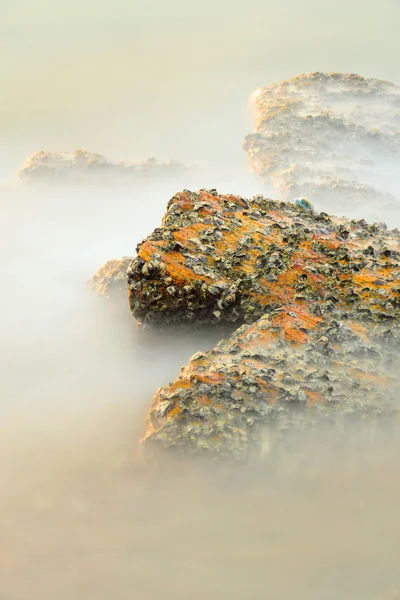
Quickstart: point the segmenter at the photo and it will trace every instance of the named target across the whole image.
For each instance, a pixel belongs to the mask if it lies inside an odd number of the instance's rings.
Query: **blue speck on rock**
[[[312,211],[313,209],[312,204],[305,198],[298,198],[300,199],[296,199],[295,203],[297,207],[298,207],[305,211]]]

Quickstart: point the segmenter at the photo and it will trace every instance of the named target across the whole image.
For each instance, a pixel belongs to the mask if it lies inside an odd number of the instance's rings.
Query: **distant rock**
[[[367,79],[355,74],[326,73],[312,73],[297,76],[277,84],[259,88],[254,95],[256,111],[255,132],[245,137],[244,148],[248,152],[251,167],[265,183],[272,185],[280,199],[292,201],[301,196],[305,196],[315,203],[319,209],[360,216],[390,215],[394,211],[400,216],[398,165],[400,161],[400,87],[386,81]]]
[[[30,182],[37,181],[79,184],[94,182],[117,182],[124,183],[146,181],[159,178],[161,179],[178,177],[186,173],[191,173],[197,171],[195,167],[188,166],[174,160],[162,161],[152,158],[137,163],[117,162],[110,161],[100,154],[88,152],[84,150],[77,150],[73,153],[55,153],[40,151],[29,157],[17,175],[21,180]]]

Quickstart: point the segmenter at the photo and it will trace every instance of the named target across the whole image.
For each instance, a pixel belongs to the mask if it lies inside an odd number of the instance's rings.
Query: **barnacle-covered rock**
[[[101,296],[108,299],[127,302],[128,294],[127,269],[132,261],[132,257],[124,257],[120,259],[112,259],[108,261],[101,267],[97,271],[88,284]]]
[[[170,201],[161,226],[137,247],[138,254],[128,269],[129,299],[132,312],[139,321],[150,324],[188,323],[230,323],[253,322],[263,315],[281,307],[291,305],[319,315],[342,309],[350,310],[361,318],[376,319],[398,319],[400,312],[400,234],[398,230],[388,230],[384,224],[338,218],[315,212],[307,201],[294,204],[275,201],[256,196],[248,200],[234,195],[218,195],[215,190],[200,190],[197,194],[186,190],[175,195]]]
[[[356,321],[346,313],[318,317],[300,308],[285,307],[265,315],[252,325],[242,325],[230,339],[221,341],[213,350],[195,354],[173,384],[159,389],[154,397],[147,421],[147,428],[143,441],[147,444],[158,444],[195,454],[210,454],[220,457],[232,457],[243,459],[250,457],[263,457],[278,445],[284,443],[289,434],[302,434],[317,426],[321,430],[325,425],[341,434],[346,427],[362,420],[372,425],[383,418],[398,415],[392,403],[397,396],[391,375],[400,345],[400,328],[389,323],[375,323],[367,328],[362,322]]]
[[[325,73],[316,72],[297,76],[277,84],[259,88],[254,96],[256,111],[255,132],[245,138],[244,149],[248,151],[251,168],[266,182],[272,184],[280,198],[292,201],[301,194],[307,196],[321,208],[337,213],[344,211],[352,216],[386,214],[400,213],[400,203],[393,193],[393,182],[397,180],[397,168],[400,158],[400,87],[386,81],[365,78],[355,74]]]
[[[171,198],[162,225],[137,247],[138,255],[128,267],[129,299],[133,314],[142,322],[152,324],[245,323],[228,339],[209,352],[196,354],[174,383],[157,391],[151,407],[144,439],[146,446],[157,444],[199,454],[210,453],[219,457],[232,456],[240,459],[269,453],[269,447],[285,439],[288,431],[300,434],[314,427],[333,426],[333,431],[341,431],[347,424],[362,420],[373,423],[396,412],[392,404],[396,396],[391,373],[396,368],[399,347],[400,233],[381,224],[339,218],[316,212],[308,200],[303,198],[294,204],[274,201],[258,196],[251,199],[204,190],[194,193],[185,190]]]
[[[37,152],[27,159],[23,166],[18,172],[18,176],[21,180],[31,182],[36,181],[57,182],[77,184],[104,181],[127,183],[153,180],[159,178],[174,178],[183,174],[196,172],[195,167],[185,165],[175,160],[161,161],[152,157],[138,163],[118,162],[112,162],[100,154],[78,149],[72,153]]]

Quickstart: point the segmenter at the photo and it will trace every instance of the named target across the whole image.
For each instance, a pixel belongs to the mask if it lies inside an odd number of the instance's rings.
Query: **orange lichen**
[[[148,261],[152,258],[152,255],[156,252],[160,252],[161,249],[162,251],[163,246],[162,242],[146,241],[145,243],[141,245],[140,249],[138,254],[143,260]]]
[[[363,339],[366,340],[368,339],[368,330],[366,326],[358,322],[355,322],[348,320],[347,325],[359,336]]]
[[[208,225],[201,223],[197,223],[199,224],[194,224],[186,227],[174,232],[173,236],[175,240],[183,244],[189,243],[192,238],[196,239],[202,231],[208,230]]]
[[[308,398],[307,407],[307,408],[311,408],[317,404],[317,403],[321,404],[325,404],[326,400],[325,397],[318,393],[314,391],[304,388],[304,390]]]
[[[185,378],[181,378],[176,381],[171,387],[171,392],[173,392],[179,389],[190,389],[191,385],[191,384],[190,380],[186,377]]]
[[[371,373],[367,373],[358,369],[352,369],[352,373],[355,379],[365,382],[369,384],[377,384],[381,388],[385,387],[388,383],[388,378],[384,377]]]
[[[214,384],[218,383],[224,380],[224,375],[221,373],[214,373],[204,374],[196,373],[196,374],[192,376],[194,377],[203,383]]]
[[[261,389],[264,394],[266,394],[266,399],[268,404],[272,405],[276,403],[279,398],[282,394],[282,391],[278,388],[268,383],[257,377],[255,378]]]
[[[197,403],[202,404],[207,406],[211,404],[212,400],[205,395],[201,396],[196,396],[195,399]]]
[[[174,404],[176,405],[168,412],[168,416],[171,417],[175,417],[182,412],[182,410],[178,404]]]

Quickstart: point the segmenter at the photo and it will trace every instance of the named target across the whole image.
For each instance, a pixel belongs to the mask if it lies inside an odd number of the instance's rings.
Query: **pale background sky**
[[[234,166],[243,160],[240,141],[251,125],[246,103],[252,89],[307,71],[345,71],[400,82],[400,0],[248,0],[237,3],[232,0],[111,0],[0,0],[0,176],[10,175],[32,151],[39,149],[65,151],[80,147],[104,153],[112,158],[139,159],[152,155],[162,158],[171,157],[192,162],[230,162]]]

